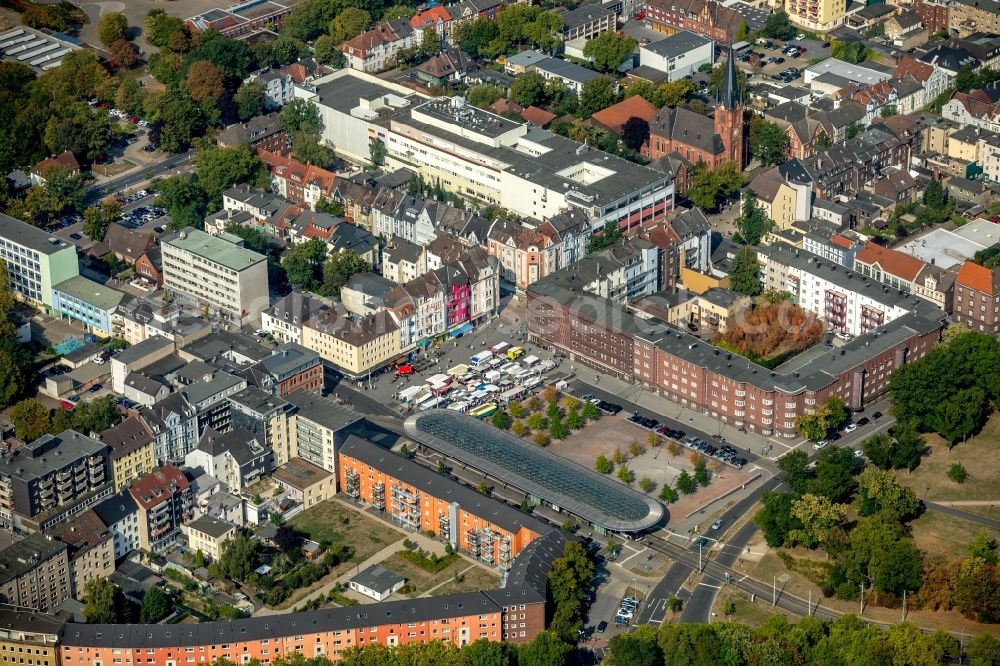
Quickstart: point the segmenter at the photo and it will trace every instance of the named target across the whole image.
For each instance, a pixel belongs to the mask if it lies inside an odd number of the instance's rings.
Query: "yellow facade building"
[[[319,354],[324,360],[334,364],[343,374],[358,379],[398,357],[400,353],[400,333],[398,325],[385,310],[359,319],[351,319],[339,313],[328,311],[305,322],[302,331],[302,345]]]
[[[150,472],[156,467],[153,435],[138,417],[130,416],[117,426],[110,428],[99,434],[98,440],[109,445],[116,493],[121,491],[133,481]]]
[[[5,608],[0,610],[0,666],[59,666],[57,645],[60,631],[66,620],[54,616],[15,610]]]

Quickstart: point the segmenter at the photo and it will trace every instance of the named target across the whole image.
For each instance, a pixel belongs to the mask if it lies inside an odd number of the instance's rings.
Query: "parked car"
[[[823,449],[829,444],[829,440],[825,439],[817,441],[813,445],[813,449],[818,451]]]
[[[872,420],[876,420],[880,418],[883,414],[879,411],[874,411],[871,416]]]
[[[847,432],[852,432],[858,428],[857,424],[853,423],[849,423],[845,426],[844,430]]]
[[[69,411],[74,409],[75,405],[71,402],[67,400],[60,400],[60,407],[65,410]]]
[[[608,622],[603,620],[598,624],[596,629],[597,633],[604,633],[607,628],[608,624]]]
[[[103,388],[102,384],[93,384],[88,390],[89,392],[94,393],[98,392],[99,391]]]
[[[857,425],[860,427],[866,426],[870,423],[870,419],[866,417],[863,417],[857,421]]]

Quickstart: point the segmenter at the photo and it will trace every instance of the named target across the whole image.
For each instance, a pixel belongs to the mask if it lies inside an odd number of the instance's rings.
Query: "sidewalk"
[[[775,460],[803,443],[803,439],[799,438],[766,437],[752,432],[742,432],[738,429],[706,414],[683,406],[666,398],[643,389],[641,385],[631,384],[607,375],[601,375],[599,381],[594,381],[594,375],[587,370],[578,374],[578,381],[614,394],[639,406],[661,415],[672,418],[683,424],[687,423],[709,435],[720,434],[735,446],[751,451],[755,455],[762,456],[762,446],[769,443],[772,447],[765,458]]]
[[[405,537],[387,545],[362,562],[356,564],[344,573],[313,590],[287,608],[283,609],[272,609],[265,606],[255,612],[254,617],[283,614],[291,612],[293,608],[320,595],[326,596],[334,587],[347,583],[350,579],[359,574],[362,567],[366,568],[379,563],[389,558],[394,554],[404,549],[403,542],[407,538],[416,544],[417,548],[441,555],[445,555],[445,545],[441,542],[428,537],[424,534],[419,532],[407,532]],[[342,501],[335,497],[332,501],[339,502],[345,506],[354,510],[363,511],[365,516],[383,523],[397,530],[401,528],[374,512],[368,511],[363,507]],[[462,554],[462,560],[470,565],[462,573],[479,564]],[[430,591],[419,596],[426,596]]]

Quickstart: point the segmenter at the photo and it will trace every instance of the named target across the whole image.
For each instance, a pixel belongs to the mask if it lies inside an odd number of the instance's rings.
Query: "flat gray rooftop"
[[[666,511],[660,503],[575,463],[531,445],[514,436],[472,417],[451,410],[433,409],[409,417],[404,423],[406,433],[420,443],[502,481],[606,529],[628,532],[644,530],[659,524],[666,517]]]

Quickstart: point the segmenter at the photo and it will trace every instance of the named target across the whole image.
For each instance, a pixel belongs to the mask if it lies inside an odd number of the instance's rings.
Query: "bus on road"
[[[468,412],[469,415],[479,419],[485,419],[490,417],[499,409],[495,403],[487,403]]]

